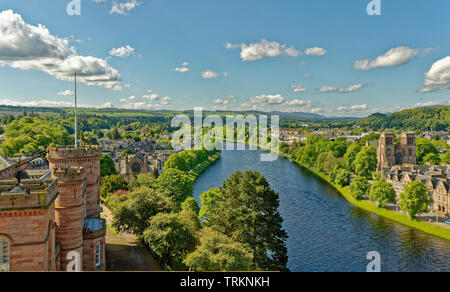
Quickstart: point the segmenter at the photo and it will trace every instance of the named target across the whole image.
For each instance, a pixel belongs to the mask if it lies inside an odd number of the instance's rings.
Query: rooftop
[[[58,179],[52,179],[49,170],[45,171],[33,171],[29,173],[25,171],[21,171],[19,176],[20,182],[18,179],[0,180],[0,211],[19,209],[26,209],[43,208],[49,206],[56,198],[58,194]]]

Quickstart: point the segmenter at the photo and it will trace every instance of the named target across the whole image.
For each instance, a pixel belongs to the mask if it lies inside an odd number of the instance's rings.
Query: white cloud
[[[188,62],[183,62],[185,63],[182,63],[181,67],[176,67],[173,71],[181,73],[184,73],[190,71],[189,64]]]
[[[141,98],[146,99],[147,99],[151,101],[154,101],[159,99],[161,97],[157,94],[152,92],[150,92],[150,94],[145,95]]]
[[[296,99],[285,103],[285,105],[290,106],[300,107],[309,106],[313,105],[313,102],[310,100],[300,100]]]
[[[322,56],[326,54],[327,52],[327,50],[319,47],[312,47],[314,48],[309,48],[304,50],[304,54],[306,55],[313,56]]]
[[[394,48],[388,50],[384,55],[378,56],[371,60],[357,60],[354,64],[354,69],[359,70],[366,70],[364,71],[370,70],[374,68],[399,66],[408,63],[412,59],[419,54],[420,50],[402,46]]]
[[[215,99],[217,100],[213,101],[213,104],[221,104],[219,105],[224,104],[224,100],[222,99]]]
[[[299,51],[293,46],[291,46],[285,49],[284,50],[285,53],[290,57],[298,57],[300,55],[300,51]]]
[[[202,72],[202,74],[201,75],[203,79],[216,79],[218,77],[218,73],[214,72],[210,70],[209,70]]]
[[[271,104],[269,105],[282,104],[285,100],[285,98],[279,94],[277,95],[262,95],[251,98],[250,101],[251,103],[256,104],[264,105]]]
[[[430,92],[437,90],[444,90],[450,88],[450,56],[448,56],[435,62],[431,67],[428,72],[425,73],[424,86],[423,88],[419,89],[419,92],[425,93]]]
[[[57,95],[62,96],[74,96],[74,92],[70,90],[66,90],[64,91],[58,92]]]
[[[35,101],[29,101],[25,102],[19,101],[14,101],[7,99],[2,99],[0,102],[1,105],[14,106],[35,107],[72,107],[74,104],[70,102],[60,101],[41,100]]]
[[[135,53],[135,49],[129,45],[124,46],[126,47],[115,48],[111,49],[109,53],[112,56],[120,57],[122,58],[127,57]]]
[[[171,101],[171,98],[169,97],[163,97],[161,100],[160,104],[163,105],[169,105]]]
[[[218,105],[227,105],[231,103],[237,103],[237,101],[236,97],[232,96],[224,96],[221,98],[219,98],[213,101],[213,104]]]
[[[109,13],[112,14],[127,15],[128,13],[129,12],[137,8],[137,7],[141,5],[141,3],[136,0],[129,0],[126,2],[117,2],[117,0],[113,0],[113,4],[111,9]]]
[[[235,45],[230,43],[225,44],[227,49],[234,49],[241,48],[240,56],[243,61],[254,61],[262,59],[266,57],[277,57],[283,54],[285,54],[291,57],[299,57],[300,52],[292,46],[288,47],[275,41],[271,42],[265,39],[255,43]]]
[[[8,66],[19,69],[26,70],[37,70],[42,71],[60,80],[73,80],[73,75],[77,73],[79,81],[91,86],[99,86],[111,89],[120,84],[120,76],[117,70],[108,65],[107,61],[102,59],[90,56],[81,56],[77,55],[76,50],[68,45],[68,40],[53,36],[46,27],[40,24],[36,26],[27,24],[20,15],[15,13],[11,10],[5,10],[0,13],[0,66]]]
[[[411,107],[414,107],[412,108],[428,107],[435,106],[443,104],[443,103],[438,102],[434,101],[431,101],[422,103],[417,103]]]
[[[106,102],[108,103],[105,103],[98,108],[106,109],[110,108],[114,108],[114,105],[110,102]]]
[[[331,92],[336,91],[337,91],[337,87],[333,86],[329,86],[325,85],[323,86],[321,86],[318,90],[318,92],[323,93]]]
[[[307,88],[301,85],[291,85],[291,87],[294,91],[295,92],[306,92],[307,90]]]
[[[355,85],[351,85],[348,87],[343,87],[329,86],[325,85],[320,87],[318,90],[319,93],[337,92],[340,93],[349,93],[358,91],[367,86],[367,84],[353,84]]]

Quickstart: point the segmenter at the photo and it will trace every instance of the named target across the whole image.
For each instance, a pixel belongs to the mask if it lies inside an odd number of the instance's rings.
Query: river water
[[[222,156],[203,173],[194,184],[194,196],[200,202],[199,196],[208,189],[221,186],[223,181],[236,171],[253,170],[260,172],[266,177],[271,186],[280,196],[280,212],[284,219],[283,225],[289,236],[287,243],[289,260],[288,267],[291,271],[365,271],[369,262],[366,255],[371,251],[378,251],[381,256],[381,271],[450,271],[450,241],[444,240],[396,223],[360,209],[350,204],[333,188],[293,162],[283,157],[273,162],[260,162],[260,151],[247,151],[223,151]]]

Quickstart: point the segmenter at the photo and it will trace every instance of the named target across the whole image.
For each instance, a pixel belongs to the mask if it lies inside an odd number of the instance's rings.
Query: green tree
[[[183,172],[179,170],[175,169],[168,169],[163,171],[163,172],[158,178],[155,185],[157,190],[163,194],[171,198],[180,206],[188,197],[192,196],[193,191],[192,182],[187,175]]]
[[[346,154],[349,142],[348,144],[346,141],[338,140],[336,142],[332,143],[332,151],[335,157],[338,158],[342,158]]]
[[[101,182],[100,193],[102,198],[107,198],[110,194],[115,192],[118,190],[128,190],[128,182],[122,177],[118,175],[112,175],[108,176],[105,176],[101,178]]]
[[[439,153],[438,149],[434,146],[432,142],[427,139],[423,138],[418,138],[416,141],[416,149],[417,159],[419,164],[423,164],[424,163],[424,159],[427,155],[432,153],[437,154]]]
[[[18,156],[23,154],[27,155],[31,155],[36,153],[45,151],[48,146],[53,145],[67,145],[73,143],[73,138],[69,136],[68,132],[60,122],[55,121],[48,117],[32,116],[24,116],[9,123],[6,128],[5,139],[0,146],[2,151],[5,156]]]
[[[332,182],[338,185],[342,186],[346,186],[350,184],[350,177],[351,175],[349,171],[341,166],[336,166],[330,176],[332,180]]]
[[[361,150],[362,147],[361,147],[359,143],[355,142],[356,143],[352,143],[348,148],[344,156],[344,157],[346,164],[347,169],[351,171],[351,172],[355,172],[354,161],[355,161],[357,156]]]
[[[354,165],[356,175],[370,179],[372,178],[372,172],[376,170],[377,164],[378,163],[376,150],[374,147],[368,146],[367,147],[363,147],[361,151],[357,155],[353,165]]]
[[[413,181],[406,185],[404,189],[404,193],[400,195],[399,205],[401,210],[408,213],[412,219],[415,219],[417,214],[424,213],[428,212],[428,208],[432,203],[431,194],[427,187],[421,182],[417,181]]]
[[[283,142],[279,144],[279,148],[281,153],[285,153],[285,154],[289,153],[290,146],[288,146],[290,145],[284,142]]]
[[[159,193],[152,189],[146,188],[140,188],[128,194],[128,199],[122,203],[113,211],[114,215],[113,226],[119,230],[130,231],[138,235],[142,234],[147,227],[150,219],[157,214],[162,213],[168,213],[177,209],[171,199]]]
[[[426,163],[430,163],[432,165],[440,165],[441,163],[441,158],[439,154],[433,153],[429,153],[423,158],[423,162]]]
[[[190,253],[184,261],[185,264],[190,270],[198,272],[227,271],[249,271],[254,270],[253,265],[253,257],[251,252],[242,244],[234,241],[228,237],[210,228],[205,228],[200,235],[200,244],[193,253]]]
[[[116,167],[115,169],[115,164],[113,160],[109,155],[105,154],[103,154],[103,155],[100,162],[100,172],[102,177],[104,176],[115,175],[117,174]]]
[[[205,221],[208,221],[209,216],[217,205],[218,201],[218,197],[222,195],[222,191],[220,189],[214,188],[213,188],[200,195],[201,203],[201,210],[200,208],[199,218]]]
[[[396,193],[392,185],[393,184],[388,183],[383,179],[381,179],[373,183],[370,189],[369,196],[370,200],[379,204],[379,207],[384,208],[389,204],[392,204],[396,202]]]
[[[271,189],[269,184],[265,178],[260,173],[252,171],[246,171],[243,173],[238,171],[223,183],[221,195],[216,197],[217,202],[209,217],[209,221],[210,227],[243,244],[249,247],[253,254],[255,268],[263,270],[272,270],[285,271],[288,258],[285,241],[287,237],[287,233],[282,228],[283,219],[278,211],[279,205],[279,197],[277,193]]]
[[[364,177],[356,177],[353,181],[350,187],[351,193],[354,198],[358,200],[362,200],[365,195],[369,194],[370,188],[371,186],[368,180]]]
[[[129,188],[132,190],[139,188],[146,187],[151,188],[155,188],[156,180],[151,173],[141,173],[136,177],[132,178],[129,184]]]
[[[200,208],[196,200],[192,197],[189,197],[182,203],[181,208],[184,211],[190,211],[194,212],[198,217],[200,210]]]
[[[442,157],[442,163],[446,164],[450,164],[450,151],[447,151]]]
[[[300,161],[310,166],[313,166],[317,159],[318,155],[313,145],[307,145],[304,149],[301,156]]]
[[[143,234],[143,239],[147,246],[151,249],[153,254],[165,265],[182,269],[181,265],[184,258],[195,249],[196,243],[195,235],[188,224],[181,219],[179,214],[171,213],[172,214],[160,213],[151,219],[148,226]]]

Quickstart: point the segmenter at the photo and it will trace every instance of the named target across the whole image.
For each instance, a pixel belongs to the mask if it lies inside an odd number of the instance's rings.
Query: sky
[[[73,102],[73,74],[78,73],[78,102],[81,106],[105,108],[192,110],[196,107],[212,110],[246,110],[306,112],[330,116],[362,117],[377,112],[385,113],[422,106],[450,105],[450,0],[381,0],[381,15],[368,15],[367,6],[372,0],[214,0],[80,0],[81,15],[70,15],[77,11],[70,0],[0,0],[0,104],[34,106],[71,106]]]

